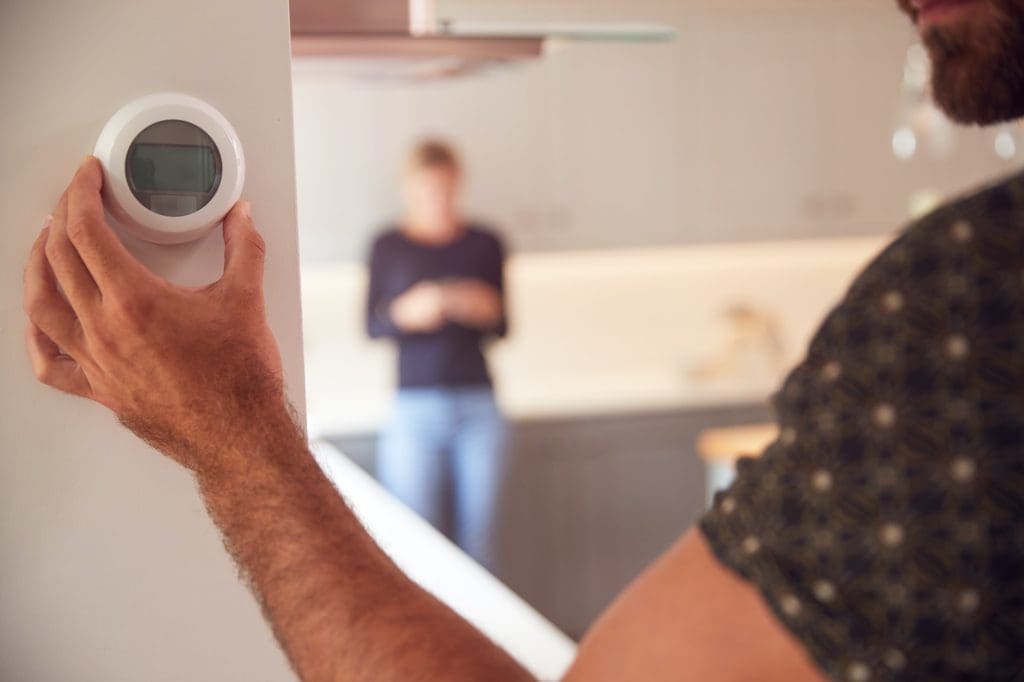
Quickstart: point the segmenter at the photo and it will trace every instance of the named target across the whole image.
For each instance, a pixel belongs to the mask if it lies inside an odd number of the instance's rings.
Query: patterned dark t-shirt
[[[815,335],[805,361],[790,374],[774,401],[781,436],[759,459],[741,459],[735,484],[719,495],[700,527],[718,558],[759,589],[781,623],[796,636],[823,672],[835,680],[858,682],[885,680],[1024,680],[1024,173],[938,210],[912,225],[867,268]]]

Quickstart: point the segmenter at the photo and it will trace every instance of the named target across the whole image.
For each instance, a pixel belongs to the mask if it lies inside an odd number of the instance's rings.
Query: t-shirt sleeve
[[[773,401],[781,434],[760,458],[740,460],[733,486],[719,494],[699,525],[719,561],[758,588],[780,623],[793,633],[823,672],[834,680],[1017,680],[1024,670],[1024,455],[1024,217],[1019,200],[994,190],[939,211],[907,231],[860,276],[814,338],[805,361],[792,372]]]

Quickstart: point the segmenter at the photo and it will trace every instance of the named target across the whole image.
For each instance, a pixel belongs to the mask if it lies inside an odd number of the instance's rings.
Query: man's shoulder
[[[1012,276],[1020,267],[1024,249],[1024,172],[995,182],[961,195],[911,223],[880,253],[873,259],[853,282],[844,301],[851,302],[899,290],[904,296],[918,294],[923,298],[937,299],[960,293],[966,286],[984,286],[977,276],[990,277],[1002,272]]]
[[[907,246],[928,250],[960,251],[968,245],[983,245],[993,239],[1020,244],[1024,237],[1024,173],[1018,173],[970,191],[948,202],[914,222],[906,229],[901,240]]]
[[[993,318],[991,310],[1020,310],[1024,286],[1024,174],[1019,174],[962,195],[911,223],[900,235],[868,264],[850,286],[845,296],[825,319],[807,350],[810,367],[840,349],[867,364],[874,365],[893,355],[904,358],[928,338],[953,335],[961,325],[980,335],[994,326],[1005,326],[1010,320]]]
[[[1024,435],[1024,243],[1024,176],[1016,176],[962,196],[913,223],[867,267],[820,328],[804,361],[791,372],[774,402],[781,435],[759,459],[741,460],[733,486],[718,495],[713,509],[700,523],[706,539],[721,561],[757,586],[775,613],[831,678],[847,678],[850,651],[867,652],[862,669],[888,671],[887,658],[898,661],[908,679],[926,679],[949,654],[944,644],[967,622],[963,609],[952,618],[944,600],[950,585],[972,585],[968,612],[981,604],[998,604],[1018,586],[1017,574],[1000,566],[1021,563],[1020,548],[1001,540],[1016,531],[1024,501],[1019,452]],[[969,623],[985,641],[1002,642],[999,634],[1013,631],[1006,614],[996,608]],[[880,595],[890,595],[909,618],[896,624]],[[1001,565],[966,559],[999,548]],[[1000,655],[1010,662],[1019,659],[1019,647],[1007,646]],[[902,622],[930,623],[925,636]],[[926,599],[902,602],[905,594],[934,595]],[[966,527],[987,529],[977,536],[960,534]]]

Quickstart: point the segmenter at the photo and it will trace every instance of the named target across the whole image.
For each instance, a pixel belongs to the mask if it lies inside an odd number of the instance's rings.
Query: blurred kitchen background
[[[713,486],[727,480],[733,459],[773,438],[768,398],[854,274],[909,220],[942,199],[1021,166],[1018,129],[955,130],[927,103],[927,62],[894,0],[443,0],[423,20],[444,31],[547,33],[539,57],[523,54],[502,65],[437,53],[413,59],[408,45],[309,34],[317,5],[293,0],[296,149],[310,437],[329,441],[372,473],[376,438],[392,397],[395,365],[391,344],[368,341],[363,326],[367,249],[374,234],[399,214],[398,175],[407,150],[424,135],[439,135],[457,144],[468,170],[467,211],[500,230],[512,250],[507,273],[512,334],[490,352],[498,397],[513,426],[514,450],[501,508],[499,577],[568,634],[577,638],[616,593],[698,517]]]

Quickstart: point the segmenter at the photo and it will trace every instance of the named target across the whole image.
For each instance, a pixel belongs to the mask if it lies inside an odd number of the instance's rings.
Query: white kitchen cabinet
[[[699,433],[706,428],[767,419],[768,405],[762,402],[714,408],[678,409],[539,419],[512,419],[512,450],[503,488],[497,530],[497,577],[569,636],[580,638],[621,591],[697,520],[705,507],[705,474],[695,448]],[[330,439],[372,472],[375,460],[376,434],[368,432]],[[541,645],[525,662],[535,661],[559,643],[557,637],[545,634],[547,627],[539,626],[531,639]],[[518,621],[524,615],[512,608],[509,620]],[[487,616],[479,606],[472,611]],[[417,571],[432,573],[436,568]]]
[[[700,144],[692,163],[699,165],[705,190],[700,196],[702,231],[726,241],[781,238],[804,232],[806,196],[820,183],[823,151],[820,145],[825,94],[821,91],[816,51],[816,34],[821,30],[818,18],[763,10],[742,17],[706,18],[706,30],[699,35],[698,79],[693,88],[693,101],[699,112]]]
[[[705,19],[708,29],[700,37],[700,80],[694,94],[701,111],[700,164],[710,178],[702,195],[704,225],[725,240],[741,239],[756,233],[761,239],[886,233],[900,229],[909,219],[911,198],[926,189],[947,198],[1013,169],[1015,164],[1000,160],[993,151],[993,129],[957,128],[949,155],[935,157],[923,141],[912,160],[899,160],[892,151],[892,135],[900,121],[903,69],[907,49],[916,38],[908,23],[889,8],[841,6],[783,11],[768,9]]]
[[[956,127],[949,155],[935,156],[925,139],[919,142],[916,154],[909,160],[899,160],[892,150],[892,135],[903,122],[901,106],[903,70],[907,48],[916,40],[913,32],[898,20],[881,25],[874,13],[847,11],[828,20],[835,25],[817,37],[821,69],[821,87],[827,95],[822,130],[822,180],[815,189],[820,199],[814,214],[807,217],[821,225],[824,232],[843,234],[879,233],[900,228],[909,218],[911,198],[917,193],[929,191],[947,199],[1005,172],[1010,166],[995,155],[992,142],[995,131]]]

